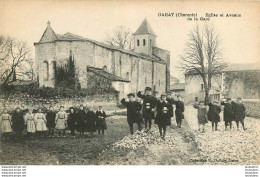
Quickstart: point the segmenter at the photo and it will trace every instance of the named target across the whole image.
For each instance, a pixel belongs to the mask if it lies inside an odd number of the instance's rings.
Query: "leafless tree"
[[[106,44],[118,47],[126,50],[130,50],[133,49],[134,45],[134,38],[133,34],[130,29],[127,28],[122,26],[119,26],[110,32],[107,32],[106,37],[104,41]]]
[[[186,73],[197,73],[202,79],[204,84],[205,96],[205,103],[209,101],[209,93],[211,89],[212,83],[212,78],[216,76],[217,77],[221,77],[221,70],[226,66],[226,62],[222,57],[222,52],[221,41],[218,34],[216,34],[214,26],[206,24],[202,29],[197,25],[190,33],[188,42],[186,43],[186,47],[182,56],[180,56],[181,60],[180,64],[180,68]]]
[[[23,78],[32,77],[33,71],[33,67],[32,69],[33,64],[33,60],[30,57],[30,53],[31,51],[26,42],[17,40],[17,39],[8,36],[4,36],[0,35],[0,76],[1,84],[6,85],[7,85],[13,81],[12,77],[15,75],[19,78]]]

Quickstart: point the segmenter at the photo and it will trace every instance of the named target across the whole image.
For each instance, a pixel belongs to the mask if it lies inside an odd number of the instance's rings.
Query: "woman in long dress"
[[[73,136],[75,138],[76,121],[77,115],[75,110],[72,106],[69,110],[68,121],[67,119],[68,127],[68,128],[71,132],[71,136]]]
[[[24,129],[24,122],[23,113],[19,107],[17,107],[12,116],[12,126],[14,133],[15,131],[16,138],[19,138],[17,139],[21,138],[23,129]]]
[[[60,110],[56,115],[56,120],[55,118],[56,123],[56,127],[55,127],[59,132],[58,138],[59,137],[61,137],[61,132],[63,132],[63,137],[65,137],[65,131],[67,124],[67,114],[64,109],[64,106],[60,106]]]
[[[41,108],[39,108],[38,111],[39,112],[35,114],[34,120],[36,124],[36,128],[37,134],[38,137],[45,136],[45,134],[47,130],[46,124],[46,120],[45,116],[42,112]]]
[[[8,113],[7,109],[5,108],[4,107],[3,114],[1,114],[0,119],[1,128],[3,136],[3,139],[5,139],[9,138],[9,136],[12,131],[11,125],[12,127],[11,117]]]
[[[27,131],[27,135],[30,140],[35,133],[36,131],[36,126],[35,126],[36,124],[33,113],[32,114],[32,109],[29,109],[28,112],[24,117],[24,119]]]
[[[80,132],[80,136],[82,137],[84,136],[84,132],[86,128],[85,129],[86,123],[86,117],[87,119],[86,113],[84,109],[84,106],[82,105],[80,105],[79,110],[77,113],[77,118],[76,123],[77,127],[77,131]]]

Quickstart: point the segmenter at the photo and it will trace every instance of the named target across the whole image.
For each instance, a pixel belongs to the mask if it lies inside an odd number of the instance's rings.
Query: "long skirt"
[[[55,128],[59,130],[64,130],[66,127],[65,122],[66,124],[66,120],[64,119],[58,119],[56,123],[56,127]]]
[[[36,129],[38,131],[46,131],[47,129],[45,122],[43,119],[39,119],[37,120]]]
[[[2,133],[5,133],[12,132],[11,124],[9,120],[3,120],[1,125]]]
[[[36,131],[36,129],[35,122],[32,120],[29,121],[28,119],[27,124],[27,132],[31,133],[35,133]]]

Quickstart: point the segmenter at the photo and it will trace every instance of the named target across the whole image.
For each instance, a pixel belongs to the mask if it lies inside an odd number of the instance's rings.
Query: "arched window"
[[[129,72],[127,72],[126,75],[126,79],[129,80]]]
[[[137,46],[139,46],[139,42],[140,43],[138,38],[137,42]]]
[[[108,66],[104,65],[103,70],[106,71],[107,71],[107,67]]]
[[[146,44],[146,42],[144,38],[143,40],[143,46],[147,45]]]
[[[43,78],[44,80],[48,80],[49,78],[49,66],[47,61],[44,61],[43,64]]]

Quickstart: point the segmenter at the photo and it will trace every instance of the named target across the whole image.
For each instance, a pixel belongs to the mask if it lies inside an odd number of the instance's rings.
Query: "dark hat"
[[[147,87],[146,86],[145,91],[152,91],[152,88],[151,87]]]
[[[243,98],[239,97],[237,99],[241,100]]]
[[[130,97],[131,96],[135,97],[135,94],[131,93],[130,93],[126,96]]]
[[[167,95],[171,95],[172,93],[171,92],[167,92]]]
[[[161,96],[162,97],[163,96],[167,96],[167,94],[166,93],[162,93]]]
[[[227,98],[227,101],[231,100],[231,98]]]
[[[200,100],[202,101],[199,101],[199,103],[204,103],[204,100]]]

